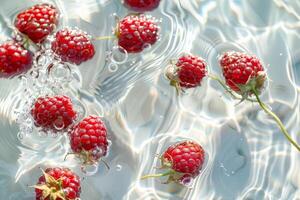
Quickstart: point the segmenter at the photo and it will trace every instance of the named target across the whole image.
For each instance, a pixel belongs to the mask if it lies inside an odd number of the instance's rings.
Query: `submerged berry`
[[[82,31],[78,29],[74,29],[66,28],[61,30],[56,33],[55,39],[52,43],[52,50],[64,61],[79,65],[83,62],[84,62],[93,58],[95,54],[95,49],[93,44],[92,44],[90,36],[85,32]]]
[[[38,43],[43,42],[49,34],[51,34],[55,28],[58,23],[58,19],[59,15],[57,9],[52,5],[48,4],[44,3],[46,4],[39,4],[27,9],[24,11],[18,14],[16,18],[14,23],[17,29],[22,33],[28,36],[33,42]]]
[[[124,4],[130,9],[135,11],[142,12],[149,11],[153,10],[159,6],[160,0],[124,0]]]
[[[16,42],[12,41],[8,41],[0,45],[0,77],[8,78],[11,77],[18,75],[29,70],[32,66],[33,58],[33,54],[29,51],[25,49],[22,45]]]
[[[73,123],[76,118],[76,111],[74,110],[72,102],[70,98],[66,96],[57,95],[55,96],[49,96],[41,97],[37,98],[31,111],[35,124],[38,127],[42,127],[43,129],[47,129],[51,130],[55,132],[57,131],[61,131],[65,130]]]
[[[118,39],[118,45],[124,49],[129,53],[137,53],[142,51],[146,48],[148,48],[150,44],[151,45],[155,44],[158,39],[158,34],[159,28],[155,19],[146,16],[141,14],[142,15],[130,15],[124,18],[120,21],[117,29],[115,33]]]

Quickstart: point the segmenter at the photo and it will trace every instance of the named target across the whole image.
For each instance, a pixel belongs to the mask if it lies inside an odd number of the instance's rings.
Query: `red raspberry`
[[[38,4],[18,14],[15,20],[15,25],[18,30],[22,33],[28,36],[33,42],[38,43],[43,42],[49,34],[51,34],[55,28],[58,23],[58,19],[59,15],[58,12],[54,6],[49,4]]]
[[[66,130],[74,121],[76,118],[76,113],[73,107],[72,101],[71,101],[70,97],[57,95],[58,96],[52,96],[40,97],[35,101],[33,109],[32,108],[31,113],[35,122],[35,125],[44,129],[48,129],[54,131],[54,132],[62,130]]]
[[[185,178],[194,178],[199,174],[204,162],[205,158],[205,153],[202,147],[197,143],[193,141],[185,141],[178,143],[171,146],[164,152],[161,159],[162,169],[166,169],[167,171],[166,173],[158,175],[149,175],[142,177],[144,178],[164,176],[169,176],[167,183],[172,182],[177,182],[182,183]]]
[[[121,20],[116,31],[116,35],[118,39],[118,45],[124,49],[129,53],[137,53],[148,47],[150,45],[152,45],[157,41],[159,28],[157,25],[156,20],[153,18],[147,17],[144,15],[129,15]]]
[[[191,88],[196,87],[200,85],[202,80],[206,75],[207,73],[206,68],[207,66],[205,62],[202,58],[191,55],[185,55],[181,57],[180,57],[175,65],[171,65],[167,70],[166,76],[167,76],[170,81],[171,85],[176,87],[177,91],[181,88]]]
[[[70,142],[72,151],[78,155],[83,161],[83,164],[92,164],[98,161],[99,159],[107,154],[108,144],[107,135],[107,131],[105,125],[99,116],[88,116],[76,125],[70,130]]]
[[[52,50],[64,61],[72,63],[79,65],[83,62],[93,58],[95,51],[94,46],[91,42],[91,40],[87,33],[82,31],[78,29],[71,29],[65,28],[65,29],[58,31],[56,34],[55,40],[52,43]]]
[[[48,168],[44,173],[39,179],[37,185],[35,186],[36,200],[75,200],[75,199],[80,197],[81,189],[80,178],[73,172],[70,169],[66,168],[61,168],[55,167],[57,168]]]
[[[221,57],[220,62],[227,85],[233,90],[243,95],[251,95],[254,87],[258,91],[262,90],[266,76],[262,65],[259,59],[255,56],[248,55],[244,53],[238,52],[227,52]]]
[[[142,12],[149,11],[153,10],[159,6],[160,0],[125,0],[124,2],[125,6],[126,6],[131,9],[135,11]]]
[[[21,73],[28,71],[31,68],[32,64],[32,58],[33,56],[31,52],[25,49],[20,44],[13,41],[9,41],[0,45],[0,77],[4,77],[6,78],[18,75]]]

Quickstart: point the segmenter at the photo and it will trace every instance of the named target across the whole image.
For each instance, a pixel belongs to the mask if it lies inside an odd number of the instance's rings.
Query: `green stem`
[[[244,100],[244,99],[235,94],[232,90],[228,88],[224,82],[218,77],[214,75],[211,74],[207,75],[212,79],[217,81],[232,97],[236,99],[243,100]],[[251,102],[256,102],[255,100],[247,98],[244,98],[247,100]]]
[[[164,173],[158,174],[154,174],[146,175],[141,177],[141,180],[144,180],[150,178],[162,177],[167,176],[175,173],[174,172],[173,170],[170,170]]]
[[[252,90],[261,108],[274,119],[280,128],[280,129],[290,143],[299,151],[300,151],[300,146],[295,142],[287,131],[284,125],[276,114],[271,111],[261,100],[259,96],[259,95],[258,91],[254,88]]]
[[[105,40],[116,39],[116,37],[114,36],[101,36],[99,37],[94,37],[95,40]]]

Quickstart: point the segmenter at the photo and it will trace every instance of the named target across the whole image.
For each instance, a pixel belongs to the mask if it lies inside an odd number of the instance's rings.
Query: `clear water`
[[[289,200],[300,199],[298,166],[300,162],[299,153],[287,143],[274,122],[261,111],[257,105],[245,102],[237,105],[215,82],[205,78],[202,86],[178,98],[174,89],[170,88],[163,74],[169,59],[176,58],[183,52],[190,52],[206,58],[211,72],[217,74],[221,74],[216,57],[226,50],[246,50],[252,52],[262,59],[266,67],[270,81],[262,97],[281,118],[295,139],[300,143],[300,102],[299,98],[300,80],[300,0],[162,0],[160,7],[150,14],[161,20],[161,40],[141,54],[125,56],[116,50],[112,41],[96,41],[97,54],[94,59],[77,67],[72,65],[69,71],[62,67],[56,67],[50,77],[45,77],[43,70],[35,83],[28,78],[5,80],[0,78],[0,199],[25,200],[33,199],[34,191],[27,185],[34,185],[41,172],[38,167],[57,166],[66,166],[77,172],[82,178],[82,200],[137,200],[167,199],[178,200],[216,199],[229,200],[239,199],[258,200]],[[105,117],[108,125],[111,144],[107,162],[111,165],[111,170],[106,170],[104,165],[100,165],[98,170],[92,177],[82,173],[77,161],[71,157],[64,161],[64,155],[70,151],[66,136],[47,136],[39,134],[26,114],[26,110],[33,98],[41,94],[54,93],[66,93],[73,98],[82,116],[89,114],[97,114]],[[175,185],[163,185],[154,180],[138,181],[141,175],[155,172],[155,166],[160,165],[155,155],[161,153],[170,144],[185,138],[195,139],[205,148],[207,155],[205,166],[200,177],[186,188]],[[115,23],[114,13],[121,17],[130,12],[117,0],[53,0],[64,15],[60,26],[76,26],[88,32],[93,36],[110,35]],[[40,1],[0,0],[0,37],[3,41],[11,34],[12,20],[17,12]],[[42,67],[48,65],[49,57],[40,59],[36,66]],[[20,126],[18,122],[26,122]],[[59,84],[63,79],[65,84]]]

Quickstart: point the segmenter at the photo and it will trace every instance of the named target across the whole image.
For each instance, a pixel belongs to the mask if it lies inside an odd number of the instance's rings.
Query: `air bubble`
[[[109,55],[110,60],[114,63],[117,64],[122,64],[126,62],[128,58],[128,54],[126,50],[123,48],[119,46],[114,46],[111,51]]]
[[[116,164],[116,171],[121,171],[122,169],[122,165],[118,164],[117,166]]]
[[[85,165],[81,166],[81,170],[84,174],[88,176],[92,176],[96,174],[98,170],[98,164],[96,163],[97,164],[89,165]]]
[[[43,66],[46,65],[47,61],[47,57],[44,55],[39,55],[37,58],[37,63],[39,66]]]
[[[193,182],[193,178],[189,177],[184,177],[181,181],[182,184],[187,187],[191,187]]]
[[[62,81],[66,82],[64,81],[70,81],[71,79],[70,80],[71,75],[71,71],[68,65],[62,63],[58,63],[56,64],[52,67],[50,69],[50,73],[52,78],[60,82]]]
[[[77,114],[77,120],[82,120],[84,118],[85,114],[85,110],[83,106],[84,105],[78,104],[74,104],[74,109],[76,110]]]
[[[54,124],[54,128],[59,131],[64,129],[64,125],[65,127],[64,122],[61,118],[59,118],[55,120],[53,126]]]
[[[150,50],[152,46],[151,44],[147,43],[146,42],[143,46],[143,51],[146,52]]]
[[[118,65],[114,63],[110,63],[108,67],[109,71],[112,72],[116,72],[118,69]]]
[[[20,132],[19,132],[17,136],[19,140],[22,140],[24,137],[24,133]]]

